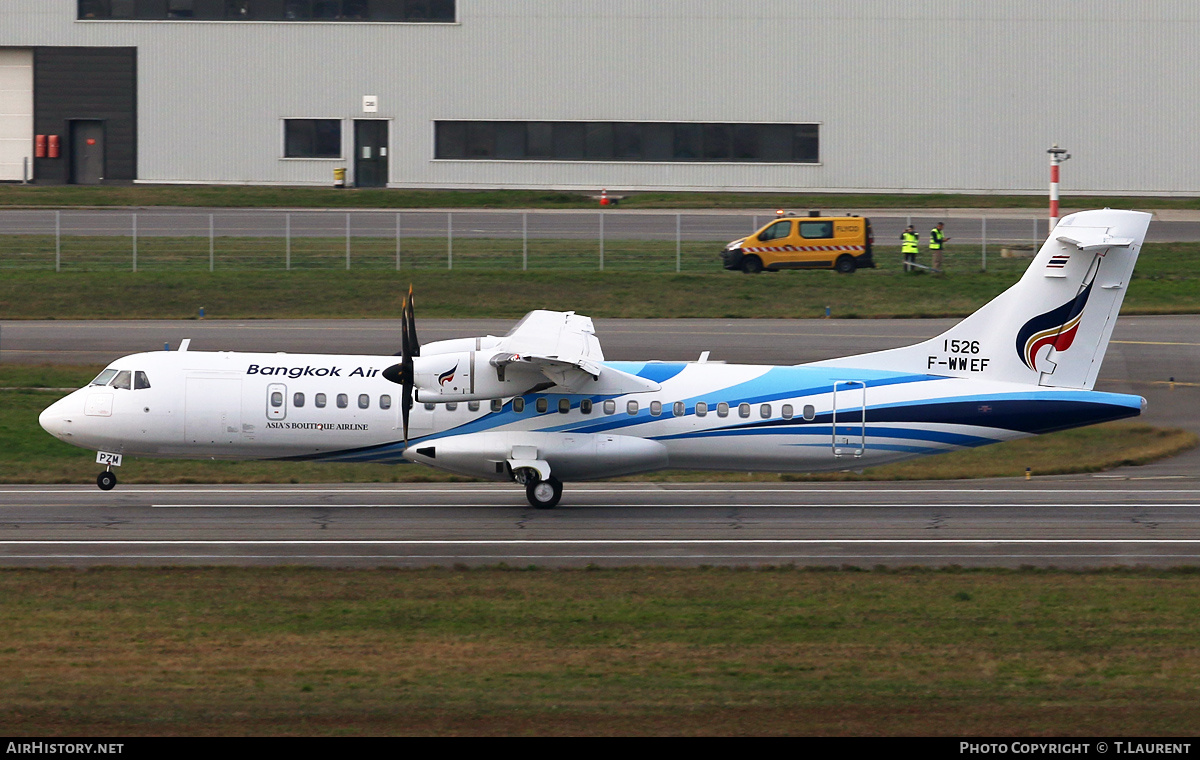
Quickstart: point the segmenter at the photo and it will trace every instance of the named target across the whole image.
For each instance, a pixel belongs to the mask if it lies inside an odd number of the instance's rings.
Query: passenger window
[[[358,397],[358,407],[362,409],[369,409],[370,399],[368,394],[360,394]]]
[[[766,419],[771,418],[771,408],[770,404],[762,404],[760,407],[760,414],[761,418]]]
[[[582,414],[591,414],[593,407],[593,403],[590,399],[581,400],[579,409]]]
[[[336,403],[337,407],[343,409],[348,407],[348,394],[338,394],[336,399]]]
[[[456,411],[458,406],[457,402],[448,402],[444,405],[447,411]]]
[[[813,405],[805,405],[803,408],[803,418],[808,421],[811,421],[815,419],[815,409]]]
[[[686,408],[684,402],[675,402],[673,405],[673,410],[674,416],[679,417],[684,416],[686,412]]]
[[[145,372],[141,371],[136,371],[134,377],[134,389],[146,389],[151,387]]]
[[[793,416],[793,406],[789,404],[784,404],[781,409],[781,414],[784,419],[791,419]]]
[[[548,408],[548,400],[543,397],[537,399],[535,403],[535,408],[538,413],[545,413]]]
[[[283,403],[283,393],[279,391],[274,391],[271,393],[270,400],[271,406],[277,408],[282,407]]]
[[[390,395],[381,395],[379,399],[379,405],[381,409],[390,409],[392,402]]]
[[[717,406],[717,415],[723,418],[728,416],[729,412],[729,407],[728,403],[724,402],[720,402]]]
[[[627,414],[632,416],[637,414],[639,406],[637,400],[630,400],[627,404]]]
[[[748,418],[750,415],[750,405],[747,403],[741,403],[738,408],[739,412],[739,416],[743,418]]]
[[[513,399],[512,404],[513,411],[519,413],[523,413],[525,406],[525,402],[523,397],[518,397]]]
[[[800,224],[800,236],[807,239],[827,239],[833,237],[833,221],[802,221]]]
[[[558,412],[564,414],[569,413],[570,409],[570,401],[564,398],[559,400],[558,405]]]
[[[425,410],[432,412],[436,409],[436,404],[429,402],[423,404]]]
[[[616,409],[616,405],[614,400],[606,400],[603,405],[604,414],[609,415],[615,414]]]
[[[318,408],[325,408],[327,401],[326,394],[322,393],[317,393],[314,398],[314,405]]]
[[[503,407],[503,401],[500,399],[492,399],[490,403],[490,408],[492,412],[498,412],[502,411]]]
[[[127,370],[123,370],[118,372],[115,378],[111,383],[112,387],[120,389],[131,389],[131,372]]]
[[[299,408],[304,406],[305,401],[305,397],[303,393],[298,392],[294,393],[293,400],[293,405]]]
[[[792,221],[777,221],[765,229],[758,237],[760,242],[766,242],[772,240],[785,238],[789,236],[791,231]]]
[[[658,400],[650,402],[650,414],[653,416],[657,416],[661,415],[662,409],[662,403]]]
[[[479,411],[480,407],[480,401],[470,401],[467,406],[469,411],[474,412]]]
[[[703,417],[707,415],[708,409],[708,404],[705,402],[698,402],[695,407],[695,412],[698,417]]]

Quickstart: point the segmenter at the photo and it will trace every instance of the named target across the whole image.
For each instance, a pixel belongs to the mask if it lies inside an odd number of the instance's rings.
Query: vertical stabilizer
[[[1063,218],[1051,233],[1019,282],[940,336],[913,346],[819,363],[826,366],[864,367],[1057,387],[1092,389],[1152,216],[1147,213],[1106,209],[1076,213]]]

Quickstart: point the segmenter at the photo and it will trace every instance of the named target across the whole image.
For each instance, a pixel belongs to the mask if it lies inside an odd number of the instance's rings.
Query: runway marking
[[[1200,488],[1168,489],[1107,488],[1099,489],[1055,488],[971,488],[960,486],[949,486],[941,488],[892,488],[884,484],[876,488],[801,487],[787,488],[759,488],[749,484],[695,488],[677,488],[665,482],[647,482],[616,487],[586,487],[572,488],[569,493],[634,493],[642,490],[674,493],[724,493],[733,492],[753,494],[779,493],[800,494],[872,493],[885,494],[905,493],[990,494],[1115,494],[1119,493],[1156,494],[1200,494]],[[493,486],[437,487],[406,488],[404,483],[390,488],[331,488],[318,486],[310,488],[202,488],[127,487],[124,491],[112,492],[111,497],[132,496],[143,494],[277,494],[300,493],[313,495],[366,494],[476,494],[519,493],[515,486],[497,485]],[[94,486],[80,486],[61,488],[0,488],[0,494],[91,494],[101,496]]]
[[[569,504],[567,509],[630,508],[644,509],[667,508],[702,508],[807,507],[830,508],[1008,508],[1097,508],[1108,507],[1131,508],[1163,508],[1196,507],[1198,502],[1120,502],[1098,503],[1025,502],[1015,503],[961,502],[939,502],[931,504],[917,504],[894,502],[850,502],[838,503],[760,502],[726,503],[698,502],[641,504],[597,503]],[[485,507],[508,508],[528,508],[527,504],[457,503],[437,503],[421,504],[399,503],[298,503],[263,504],[251,503],[195,503],[191,504],[151,504],[150,508],[161,509],[345,509],[468,508]],[[39,506],[35,505],[11,505],[16,506]]]
[[[1200,539],[1103,538],[1091,539],[1003,538],[975,539],[872,539],[829,538],[825,539],[499,539],[409,539],[285,540],[275,539],[253,540],[154,539],[10,540],[0,541],[0,545],[13,547],[43,545],[80,546],[523,546],[639,546],[662,545],[668,546],[699,545],[811,545],[838,544],[863,545],[893,544],[898,545],[1044,545],[1055,544],[1076,545],[1101,544],[1200,545]]]

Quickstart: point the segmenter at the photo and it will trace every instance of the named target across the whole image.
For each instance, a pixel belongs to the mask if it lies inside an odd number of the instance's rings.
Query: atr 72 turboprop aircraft
[[[1138,415],[1146,402],[1140,397],[1092,390],[1149,223],[1150,214],[1105,209],[1072,214],[1060,220],[1020,281],[944,334],[913,346],[794,366],[735,365],[713,362],[606,362],[590,318],[569,312],[532,311],[506,335],[418,344],[410,290],[401,321],[402,352],[396,355],[259,354],[181,350],[134,354],[115,361],[90,384],[51,405],[39,416],[42,427],[65,442],[98,451],[100,489],[112,489],[122,456],[247,460],[262,459],[400,463],[416,462],[463,475],[522,484],[533,507],[552,508],[560,501],[564,481],[596,479],[667,468],[796,472],[863,467]]]

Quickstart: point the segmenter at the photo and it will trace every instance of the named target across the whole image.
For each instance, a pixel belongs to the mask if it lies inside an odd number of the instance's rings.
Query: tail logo
[[[1094,282],[1094,277],[1084,290],[1072,300],[1059,307],[1030,319],[1017,333],[1015,348],[1022,361],[1029,369],[1037,371],[1036,356],[1043,347],[1049,345],[1059,352],[1067,351],[1073,343]]]
[[[439,375],[438,380],[439,386],[443,387],[447,384],[453,381],[458,367],[457,363],[455,367]]]

